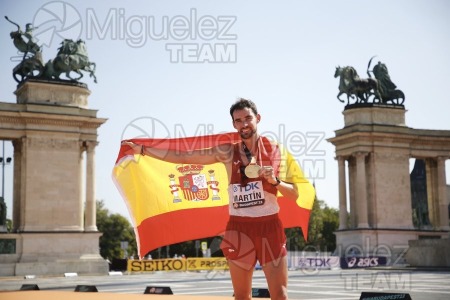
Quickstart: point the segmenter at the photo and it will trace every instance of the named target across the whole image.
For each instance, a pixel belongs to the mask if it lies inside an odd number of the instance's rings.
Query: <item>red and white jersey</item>
[[[248,178],[244,172],[245,166],[249,163],[247,158],[243,149],[243,142],[234,144],[234,151],[232,165],[231,180],[228,188],[229,198],[229,214],[233,216],[258,217],[276,214],[279,210],[279,206],[277,200],[277,188],[262,178]],[[275,176],[278,176],[280,167],[280,157],[281,159],[280,149],[277,143],[271,141],[265,137],[259,137],[257,144],[258,148],[256,152],[256,163],[263,168],[269,166],[273,168]]]

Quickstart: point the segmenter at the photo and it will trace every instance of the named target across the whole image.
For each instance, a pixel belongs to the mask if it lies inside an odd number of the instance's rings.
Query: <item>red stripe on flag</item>
[[[137,228],[137,233],[140,239],[139,256],[143,257],[151,251],[160,247],[181,242],[216,236],[223,234],[229,217],[228,209],[228,205],[223,205],[225,206],[181,210],[169,212],[151,217],[144,220]]]
[[[309,218],[310,216],[311,210],[306,209],[298,206],[296,202],[292,200],[282,197],[278,197],[278,201],[280,208],[279,215],[281,220],[284,228],[300,227],[304,237],[307,241],[308,233]]]
[[[240,140],[239,134],[236,132],[226,133],[213,135],[199,136],[178,138],[156,139],[151,139],[147,138],[141,139],[133,139],[127,140],[133,142],[139,145],[143,145],[150,148],[161,149],[169,149],[181,151],[186,151],[196,149],[201,149],[213,147],[219,145],[239,142]],[[132,149],[128,146],[123,145],[120,149],[118,156],[116,160],[116,163],[125,156],[131,154],[128,152]]]
[[[142,258],[151,251],[160,247],[186,241],[216,236],[223,234],[229,217],[228,206],[193,209],[175,211],[151,217],[144,220],[137,228],[137,233],[140,238],[140,245],[139,254]],[[311,211],[300,207],[294,201],[281,197],[278,199],[280,206],[280,210],[279,214],[284,228],[301,227],[304,237],[306,241],[307,239],[309,218]]]

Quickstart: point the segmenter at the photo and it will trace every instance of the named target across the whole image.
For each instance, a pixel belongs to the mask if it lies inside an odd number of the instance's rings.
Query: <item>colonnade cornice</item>
[[[428,129],[421,129],[413,128],[406,126],[398,126],[378,124],[354,124],[334,131],[337,135],[341,134],[345,134],[355,132],[368,132],[391,133],[422,136],[427,136],[450,137],[450,130]]]
[[[75,127],[92,128],[96,129],[101,126],[107,119],[95,119],[91,118],[79,117],[74,120],[73,117],[63,118],[59,117],[49,118],[48,115],[40,117],[38,116],[25,116],[21,115],[11,116],[0,115],[0,122],[3,123],[17,125],[33,124],[40,125],[48,125],[60,127],[61,126]]]
[[[345,160],[345,161],[350,159],[353,157],[361,156],[376,155],[383,155],[396,157],[399,156],[409,156],[410,158],[419,159],[433,159],[437,161],[444,161],[444,163],[448,160],[450,159],[450,155],[443,155],[434,153],[431,153],[427,155],[423,154],[403,153],[394,152],[392,153],[376,153],[372,151],[365,151],[357,150],[355,151],[343,153],[336,153],[336,156],[333,158],[338,161],[341,160]]]
[[[420,136],[401,137],[393,135],[363,134],[354,133],[346,136],[340,136],[333,138],[327,140],[336,146],[337,150],[340,150],[341,146],[345,145],[347,148],[352,147],[379,147],[412,149],[420,151],[421,150],[438,152],[445,151],[450,151],[450,138],[443,138],[428,136]]]
[[[441,141],[446,143],[450,143],[450,131],[446,130],[428,130],[410,129],[404,132],[392,131],[379,131],[373,130],[372,126],[366,130],[355,130],[349,131],[344,129],[336,131],[336,137],[328,138],[327,140],[333,143],[340,141],[354,138],[369,137],[372,139],[377,138],[392,138],[396,140],[400,140],[418,142],[437,141]]]

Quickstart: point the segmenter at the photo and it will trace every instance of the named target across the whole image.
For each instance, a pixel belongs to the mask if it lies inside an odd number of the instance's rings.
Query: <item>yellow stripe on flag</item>
[[[301,168],[298,163],[288,151],[280,144],[279,144],[281,155],[280,173],[279,176],[280,180],[291,183],[295,184],[297,187],[299,195],[298,199],[296,201],[298,206],[306,209],[311,210],[312,209],[315,197],[315,190],[313,186],[305,177]],[[279,192],[277,196],[282,196]]]
[[[122,160],[113,170],[114,176],[119,186],[123,187],[122,192],[123,196],[127,199],[129,209],[137,225],[147,218],[162,214],[179,210],[210,207],[214,207],[228,205],[228,195],[227,191],[228,179],[225,167],[222,163],[218,163],[210,165],[195,165],[200,167],[190,171],[189,170],[190,165],[183,165],[170,163],[147,156],[135,155],[134,159],[129,156]],[[197,185],[194,187],[187,182],[183,185],[183,178]],[[179,168],[183,168],[184,173],[179,171]],[[215,188],[216,196],[211,188]],[[198,182],[192,182],[193,177]],[[192,191],[195,187],[198,191]]]

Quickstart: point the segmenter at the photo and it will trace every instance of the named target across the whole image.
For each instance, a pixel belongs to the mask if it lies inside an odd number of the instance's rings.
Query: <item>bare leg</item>
[[[263,266],[263,270],[265,274],[268,285],[268,288],[271,296],[271,300],[288,300],[287,288],[288,276],[287,261],[287,257],[285,256],[275,260],[268,263]]]
[[[228,263],[234,291],[234,296],[236,300],[250,300],[252,292],[252,283],[253,267],[243,267],[237,264],[230,260],[229,259]]]

